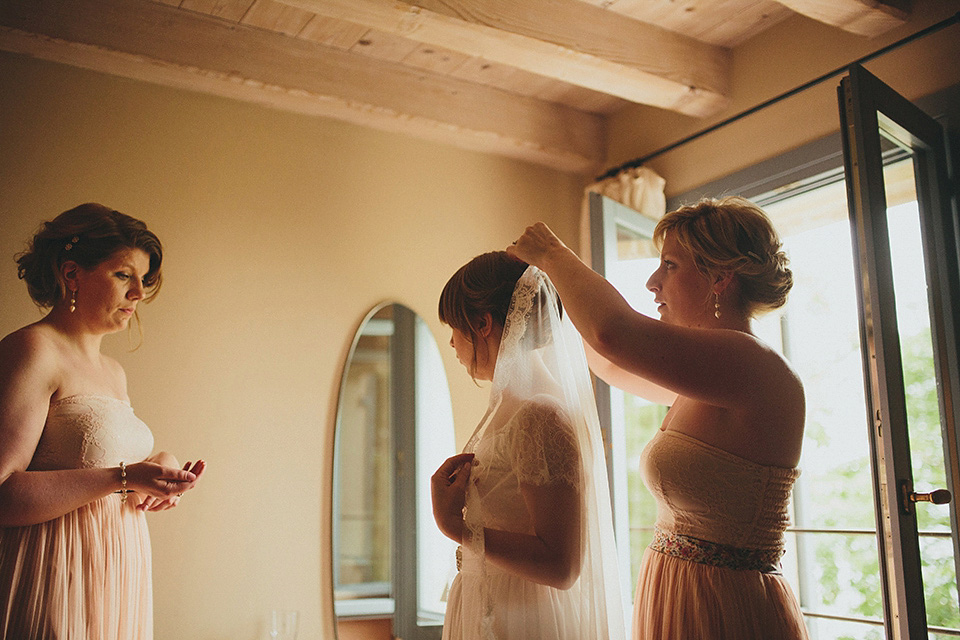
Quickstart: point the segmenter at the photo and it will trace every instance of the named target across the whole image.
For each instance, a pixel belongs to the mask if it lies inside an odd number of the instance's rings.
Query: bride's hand
[[[544,268],[544,263],[548,255],[554,251],[568,249],[544,222],[538,222],[532,226],[528,227],[522,236],[515,242],[506,248],[507,253],[537,267]]]
[[[474,453],[465,453],[450,457],[440,466],[431,479],[431,488],[434,516],[439,528],[444,535],[459,543],[462,539],[463,508],[465,503],[465,495],[467,483],[469,479],[471,466],[474,457]]]

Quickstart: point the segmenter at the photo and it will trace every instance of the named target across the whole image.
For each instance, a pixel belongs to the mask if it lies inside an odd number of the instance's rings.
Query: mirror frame
[[[329,497],[330,527],[330,578],[329,589],[335,636],[340,618],[358,618],[394,617],[396,609],[395,599],[392,595],[388,598],[381,598],[382,608],[372,607],[367,611],[357,613],[353,615],[337,613],[337,587],[336,572],[338,532],[337,513],[339,480],[337,476],[342,418],[342,407],[347,389],[347,376],[365,328],[373,318],[385,308],[396,305],[409,309],[406,305],[390,300],[385,300],[376,304],[366,312],[354,329],[349,349],[341,366],[336,405],[333,436],[331,443],[331,460],[329,481],[330,493]],[[395,535],[391,528],[391,544]],[[395,443],[391,441],[391,447],[395,452]],[[392,493],[390,501],[395,502],[395,497]],[[395,464],[391,476],[396,474]],[[395,576],[391,575],[391,587]],[[395,570],[392,565],[390,574]]]
[[[426,322],[409,306],[395,300],[385,300],[374,305],[355,328],[350,346],[341,368],[332,442],[332,463],[330,467],[330,536],[331,564],[329,589],[335,637],[341,620],[391,618],[392,636],[408,639],[440,640],[443,624],[424,624],[418,619],[419,605],[418,508],[417,494],[418,428],[416,375],[417,371],[417,352],[403,347],[417,343],[418,321],[422,322],[439,356],[440,344]],[[391,541],[393,548],[391,574],[391,596],[383,601],[383,607],[358,608],[356,615],[338,613],[335,572],[337,535],[338,454],[343,416],[341,409],[347,389],[347,378],[359,343],[369,322],[386,307],[393,307],[394,333],[400,339],[392,339],[390,345],[391,377],[390,381],[392,470],[393,481],[392,494],[393,518]],[[450,429],[451,444],[455,450],[455,436],[451,402]],[[441,368],[449,399],[449,383],[445,368],[441,362]],[[413,426],[402,426],[403,421]]]

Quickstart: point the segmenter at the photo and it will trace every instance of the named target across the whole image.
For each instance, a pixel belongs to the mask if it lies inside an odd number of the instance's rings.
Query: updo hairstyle
[[[667,233],[672,234],[680,246],[690,253],[699,271],[711,281],[724,273],[732,273],[739,284],[739,307],[749,318],[778,308],[784,305],[793,284],[793,277],[779,237],[770,220],[763,210],[742,197],[733,196],[719,199],[706,198],[692,205],[682,207],[665,215],[658,223],[654,232],[654,242],[661,248]]]
[[[40,308],[51,307],[66,296],[66,285],[62,278],[61,267],[66,261],[73,261],[86,270],[93,269],[121,249],[140,249],[149,256],[149,269],[144,278],[144,285],[147,292],[143,301],[148,302],[158,293],[161,283],[162,244],[142,221],[99,204],[87,202],[62,213],[52,220],[43,223],[33,237],[27,249],[16,256],[19,278],[25,281],[31,297]]]
[[[501,250],[479,255],[463,266],[448,280],[441,293],[438,307],[439,319],[445,324],[467,336],[473,345],[473,366],[476,366],[476,348],[481,339],[479,330],[484,316],[487,312],[500,327],[504,327],[515,286],[529,265]]]

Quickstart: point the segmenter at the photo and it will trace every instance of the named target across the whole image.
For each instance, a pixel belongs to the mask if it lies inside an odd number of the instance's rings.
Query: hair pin
[[[77,236],[73,236],[70,242],[68,242],[65,246],[65,251],[69,251],[73,248],[74,244],[78,242],[79,241],[79,237]]]

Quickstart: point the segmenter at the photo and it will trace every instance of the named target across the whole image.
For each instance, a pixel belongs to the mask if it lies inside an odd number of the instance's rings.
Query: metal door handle
[[[911,502],[929,502],[935,504],[946,504],[951,502],[952,498],[950,491],[943,489],[938,489],[931,492],[923,493],[909,492],[909,498]]]
[[[950,491],[943,489],[938,489],[931,492],[923,493],[919,493],[911,491],[913,484],[904,479],[898,482],[900,505],[903,514],[910,515],[914,513],[914,505],[918,502],[928,502],[934,504],[944,504],[948,503],[953,499]]]

